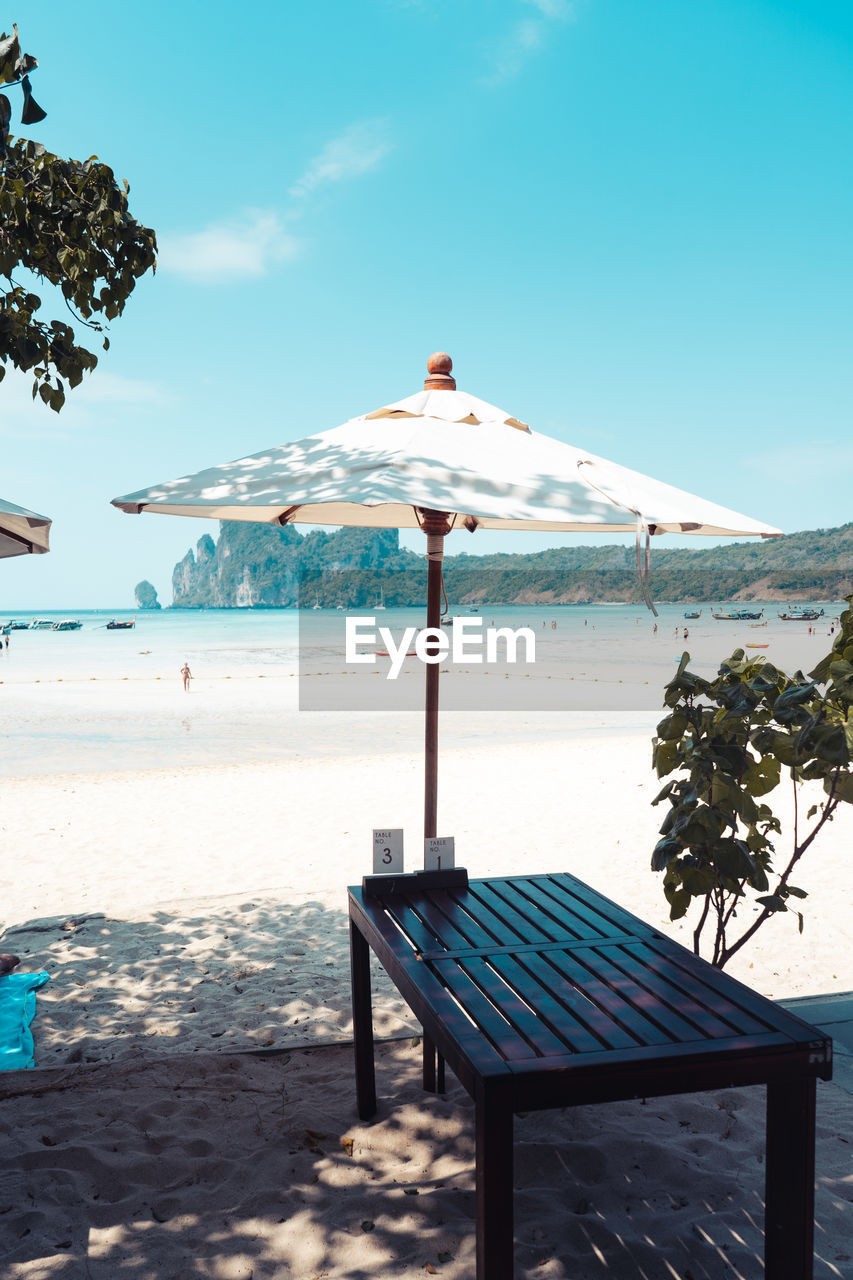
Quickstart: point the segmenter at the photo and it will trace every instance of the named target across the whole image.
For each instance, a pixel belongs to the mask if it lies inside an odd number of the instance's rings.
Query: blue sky
[[[0,613],[30,608],[132,607],[135,582],[148,577],[168,604],[172,566],[214,523],[118,513],[111,497],[314,432],[421,388],[428,353],[450,350],[459,385],[558,437],[791,531],[853,520],[853,171],[853,8],[843,0],[573,0],[317,0],[313,3],[149,3],[143,10],[92,0],[76,15],[59,2],[8,10],[1,26],[19,22],[23,46],[41,60],[32,87],[49,117],[25,133],[63,155],[98,155],[131,183],[131,211],[158,232],[161,254],[157,275],[143,280],[111,334],[111,349],[58,416],[30,399],[29,380],[8,375],[0,387],[0,495],[54,517],[51,555],[3,562]],[[448,550],[535,550],[548,541],[534,535],[475,535]]]

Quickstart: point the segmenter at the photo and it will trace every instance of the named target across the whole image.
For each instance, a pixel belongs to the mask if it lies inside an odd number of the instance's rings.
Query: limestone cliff
[[[398,531],[355,528],[331,532],[313,531],[303,536],[296,528],[242,522],[221,522],[217,541],[206,533],[175,567],[172,580],[174,606],[192,608],[296,607],[302,591],[304,604],[371,603],[379,597],[375,576],[421,561],[410,552],[400,552]]]

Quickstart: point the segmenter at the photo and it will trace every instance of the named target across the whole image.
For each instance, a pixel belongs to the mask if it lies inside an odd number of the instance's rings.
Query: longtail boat
[[[729,613],[716,613],[711,609],[712,617],[718,620],[745,621],[745,620],[752,621],[760,619],[764,612],[763,608],[758,611],[744,609],[734,610]]]
[[[792,608],[787,613],[778,613],[779,619],[787,621],[815,621],[824,616],[824,609],[818,610],[803,608]]]

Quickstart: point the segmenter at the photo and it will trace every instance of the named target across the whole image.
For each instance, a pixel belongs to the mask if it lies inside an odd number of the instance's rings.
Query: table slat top
[[[814,1066],[814,1074],[828,1075],[832,1041],[792,1014],[713,967],[567,873],[470,881],[467,889],[398,891],[384,899],[366,896],[360,887],[350,888],[350,912],[422,1024],[444,1027],[478,1071],[488,1074],[540,1068],[580,1069],[616,1059],[660,1062],[688,1054],[798,1053]]]

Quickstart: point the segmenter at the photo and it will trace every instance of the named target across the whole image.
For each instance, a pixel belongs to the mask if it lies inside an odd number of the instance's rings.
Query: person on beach
[[[184,692],[189,692],[190,681],[193,677],[186,661],[181,670],[181,674],[183,685]]]

